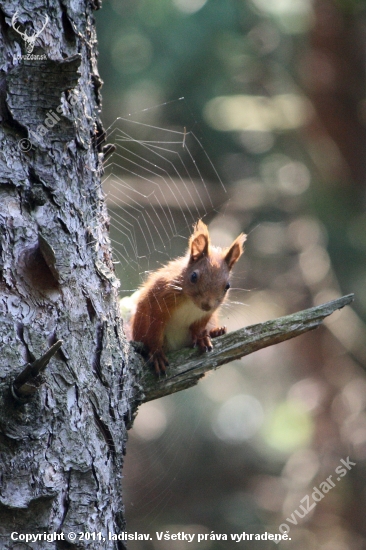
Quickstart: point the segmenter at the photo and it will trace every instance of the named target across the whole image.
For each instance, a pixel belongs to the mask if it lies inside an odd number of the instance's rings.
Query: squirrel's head
[[[182,287],[185,294],[191,298],[195,305],[204,311],[213,312],[223,302],[230,287],[230,279],[231,271],[234,265],[238,260],[243,252],[246,235],[242,234],[238,236],[228,248],[222,249],[217,247],[211,246],[209,234],[207,226],[200,219],[194,227],[194,231],[189,240],[189,244],[187,255],[189,259],[187,267],[184,274]]]

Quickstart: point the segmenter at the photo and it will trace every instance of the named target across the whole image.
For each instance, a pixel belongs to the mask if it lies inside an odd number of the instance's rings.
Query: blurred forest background
[[[207,376],[196,388],[142,406],[130,435],[124,473],[125,504],[129,530],[147,534],[162,530],[209,533],[277,532],[282,524],[289,526],[291,541],[280,543],[277,547],[306,550],[366,550],[366,373],[366,261],[366,105],[365,82],[366,50],[366,3],[362,0],[105,0],[97,16],[100,73],[104,81],[102,122],[108,128],[116,117],[149,109],[145,139],[152,139],[152,125],[178,131],[194,128],[225,185],[229,199],[222,211],[207,211],[206,220],[218,241],[223,233],[227,244],[241,231],[250,233],[245,254],[235,272],[235,288],[230,298],[236,303],[222,311],[230,329],[274,318],[354,291],[355,305],[331,316],[322,328],[291,341],[260,351]],[[130,550],[207,549],[225,549],[235,544],[216,540],[198,544],[159,542],[129,543]],[[332,474],[335,485],[307,515],[299,502]],[[212,196],[219,192],[220,182],[208,171],[202,174]],[[357,464],[339,481],[335,469],[348,457]],[[128,282],[121,273],[122,289],[136,288],[140,274],[128,274]],[[277,548],[273,542],[240,542],[239,548]],[[296,511],[297,526],[286,520]],[[116,241],[124,235],[111,234]]]

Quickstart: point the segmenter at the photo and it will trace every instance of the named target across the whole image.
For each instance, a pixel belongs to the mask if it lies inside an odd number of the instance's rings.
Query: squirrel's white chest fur
[[[174,351],[190,345],[192,342],[191,336],[189,328],[195,321],[197,321],[203,317],[207,316],[207,313],[195,305],[192,300],[188,300],[174,310],[169,320],[165,329],[164,338],[165,347],[167,351]]]

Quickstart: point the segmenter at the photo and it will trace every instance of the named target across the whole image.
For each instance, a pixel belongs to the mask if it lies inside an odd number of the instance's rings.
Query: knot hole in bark
[[[50,291],[52,292],[59,291],[59,286],[57,281],[43,255],[40,247],[38,245],[27,249],[22,254],[20,260],[20,270],[23,277],[30,287],[34,290],[43,295],[47,295]]]

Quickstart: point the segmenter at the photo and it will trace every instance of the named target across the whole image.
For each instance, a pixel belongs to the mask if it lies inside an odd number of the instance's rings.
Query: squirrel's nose
[[[201,307],[202,310],[206,311],[210,311],[213,307],[213,305],[209,302],[202,302]]]

